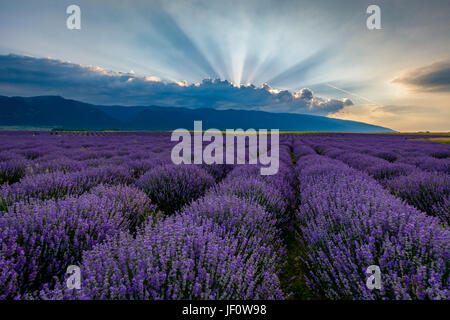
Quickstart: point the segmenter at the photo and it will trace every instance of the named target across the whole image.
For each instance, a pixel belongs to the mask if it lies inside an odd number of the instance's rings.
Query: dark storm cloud
[[[300,91],[300,98],[304,99],[305,100],[312,100],[313,96],[313,93],[310,89],[306,88],[305,88]]]
[[[60,95],[65,97],[98,104],[147,105],[172,106],[195,108],[238,109],[251,109],[275,112],[287,112],[326,115],[340,110],[345,106],[353,104],[350,100],[325,99],[317,96],[309,89],[305,88],[298,92],[282,91],[274,90],[267,84],[261,87],[256,87],[252,85],[237,87],[226,81],[205,79],[202,83],[194,84],[164,82],[154,77],[137,76],[131,73],[121,73],[109,71],[98,67],[87,66],[46,58],[37,58],[14,55],[2,55],[0,59],[0,94],[28,96],[37,95]]]
[[[442,60],[423,67],[417,68],[409,72],[405,75],[401,77],[396,78],[393,82],[401,83],[420,91],[433,92],[450,92],[450,60]]]

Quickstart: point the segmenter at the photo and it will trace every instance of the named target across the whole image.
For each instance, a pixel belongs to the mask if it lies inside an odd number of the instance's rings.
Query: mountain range
[[[41,127],[71,130],[134,130],[167,131],[179,128],[193,129],[194,120],[202,120],[204,129],[213,128],[221,130],[242,128],[267,129],[278,129],[282,131],[300,131],[357,132],[395,132],[387,128],[354,121],[343,120],[313,115],[240,110],[219,110],[208,108],[191,109],[176,107],[144,106],[101,106],[68,99],[58,96],[14,97],[0,96],[0,126],[31,127]]]

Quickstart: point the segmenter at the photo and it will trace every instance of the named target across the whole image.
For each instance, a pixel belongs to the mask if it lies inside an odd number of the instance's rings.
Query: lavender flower
[[[108,238],[115,236],[118,232],[131,230],[155,208],[150,205],[148,198],[137,190],[133,190],[128,187],[112,187],[111,189],[101,186],[94,190],[94,194],[86,194],[79,197],[71,197],[57,201],[51,200],[44,202],[28,203],[20,202],[11,207],[9,211],[0,216],[0,299],[20,297],[23,293],[31,293],[41,288],[44,284],[54,282],[53,277],[58,277],[62,275],[70,264],[80,263],[82,253]]]
[[[135,184],[146,192],[153,202],[157,204],[160,209],[166,214],[170,214],[179,209],[189,202],[198,198],[204,194],[206,190],[214,184],[214,178],[212,177],[202,169],[196,166],[190,165],[163,165],[154,168],[141,177]]]

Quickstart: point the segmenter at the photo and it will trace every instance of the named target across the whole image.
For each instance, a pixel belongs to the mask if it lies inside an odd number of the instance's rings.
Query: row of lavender
[[[345,135],[340,137],[326,135],[322,135],[314,138],[310,137],[303,138],[304,143],[311,147],[314,153],[318,153],[344,162],[353,168],[366,172],[375,179],[393,194],[403,199],[418,209],[438,218],[447,225],[450,223],[450,146],[438,143],[410,140],[411,136]]]
[[[292,148],[297,159],[296,169],[299,181],[300,205],[297,214],[300,230],[300,239],[307,248],[302,256],[308,270],[307,283],[316,296],[334,299],[449,299],[450,235],[448,228],[448,197],[449,181],[447,172],[440,172],[441,166],[431,172],[425,172],[415,166],[408,171],[388,177],[377,175],[377,172],[388,171],[396,166],[403,167],[403,163],[376,161],[369,153],[385,153],[386,149],[396,147],[395,154],[399,156],[408,152],[419,153],[422,146],[422,154],[439,154],[438,159],[446,159],[447,146],[399,142],[400,137],[393,137],[390,144],[386,144],[386,138],[374,136],[338,136],[322,135],[297,138]],[[397,185],[410,193],[404,198],[421,209],[420,204],[439,203],[446,216],[439,215],[441,221],[406,204],[386,190],[383,185],[396,195],[401,195],[392,186]],[[382,290],[371,290],[366,285],[367,267],[371,265],[379,266],[382,273]],[[441,181],[428,178],[428,185],[418,178],[426,176],[441,177]],[[407,189],[421,190],[421,194]]]
[[[60,172],[64,173],[110,165],[115,166],[123,165],[130,169],[134,176],[139,176],[156,165],[170,161],[170,149],[172,145],[167,135],[138,135],[118,134],[102,136],[94,136],[82,137],[49,135],[49,133],[43,133],[37,137],[24,133],[17,133],[16,136],[2,134],[1,138],[0,161],[0,185],[6,183],[11,184],[17,182],[25,176],[44,173]]]
[[[40,149],[25,139],[21,145],[6,143],[0,155],[11,157],[5,161],[14,162],[14,157],[22,155],[28,167],[58,159],[59,151],[79,165],[66,170],[52,170],[46,173],[27,172],[15,183],[8,181],[2,186],[0,196],[2,215],[0,219],[1,248],[0,271],[0,298],[7,298],[160,299],[204,298],[209,299],[229,299],[252,298],[279,299],[283,297],[278,277],[283,265],[284,248],[280,232],[287,221],[288,198],[294,199],[294,192],[290,185],[285,187],[283,173],[274,177],[262,179],[255,167],[237,167],[218,185],[232,168],[228,166],[173,166],[160,157],[140,174],[136,173],[126,160],[118,163],[104,160],[130,156],[134,148],[121,146],[110,139],[112,147],[98,143],[90,137],[89,141],[78,141],[69,146],[59,140],[43,143]],[[82,291],[65,290],[64,272],[70,264],[80,264],[83,275]],[[101,161],[101,166],[84,165],[80,154],[97,154],[89,159]],[[282,171],[289,178],[290,153],[284,148]],[[101,149],[107,149],[117,154],[106,158]],[[158,152],[167,155],[167,147],[157,146]]]

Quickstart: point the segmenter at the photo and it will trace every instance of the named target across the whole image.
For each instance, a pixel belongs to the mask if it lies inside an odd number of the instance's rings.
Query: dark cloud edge
[[[148,105],[153,105],[177,107],[254,110],[311,114],[316,115],[328,115],[336,112],[354,103],[349,99],[328,99],[316,96],[312,90],[305,88],[295,92],[274,89],[268,83],[258,87],[252,85],[236,86],[228,80],[212,79],[205,79],[200,83],[172,82],[162,80],[156,77],[136,75],[132,72],[126,73],[112,71],[93,66],[87,66],[51,58],[38,58],[12,54],[0,56],[0,94],[7,95],[30,96],[35,95],[58,95],[68,98],[75,99],[97,104]]]

